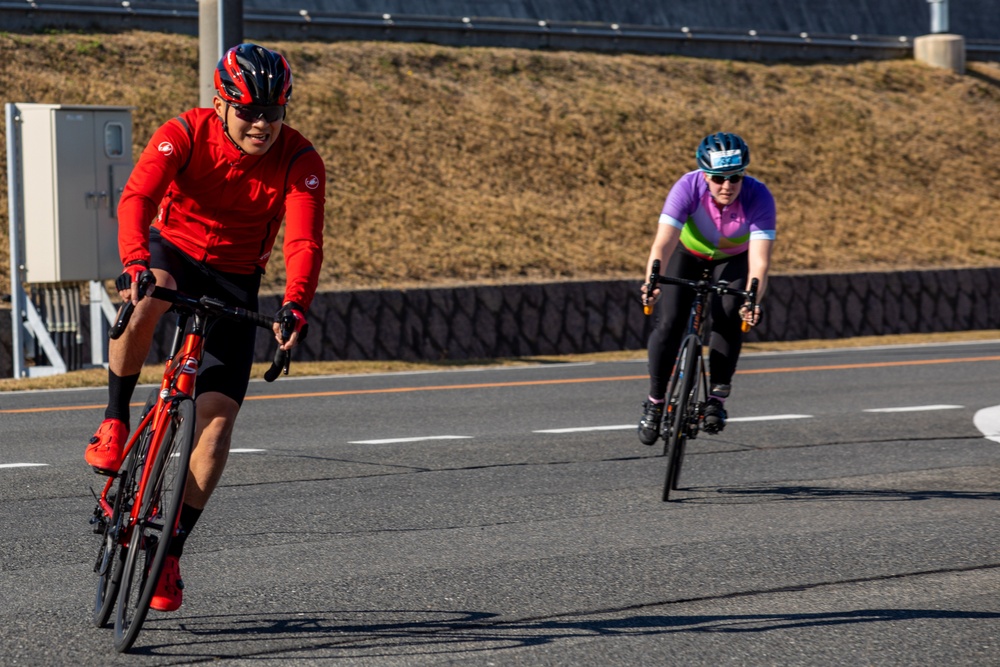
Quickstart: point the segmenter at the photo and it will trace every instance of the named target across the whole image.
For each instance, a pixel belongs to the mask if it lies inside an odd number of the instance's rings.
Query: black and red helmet
[[[214,80],[219,97],[232,104],[265,106],[284,105],[290,100],[292,89],[292,76],[288,63],[282,55],[252,43],[243,43],[228,50],[217,65]]]

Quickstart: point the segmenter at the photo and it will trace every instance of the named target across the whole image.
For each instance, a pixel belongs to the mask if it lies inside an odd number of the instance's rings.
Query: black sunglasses
[[[250,105],[246,106],[230,104],[238,118],[244,121],[253,123],[262,117],[266,122],[272,123],[283,118],[285,114],[285,108],[283,105],[263,106]]]
[[[745,174],[741,172],[727,176],[719,175],[710,175],[710,179],[716,184],[720,185],[727,181],[733,184],[737,184],[744,178]]]

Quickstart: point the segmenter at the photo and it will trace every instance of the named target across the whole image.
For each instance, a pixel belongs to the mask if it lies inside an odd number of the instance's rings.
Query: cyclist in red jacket
[[[296,323],[295,332],[283,343],[275,323],[275,337],[286,350],[297,344],[317,283],[321,263],[326,177],[322,159],[308,140],[284,122],[293,78],[284,56],[247,42],[228,50],[216,67],[214,108],[190,110],[160,126],[144,149],[123,192],[118,209],[120,253],[125,270],[116,282],[121,298],[137,303],[126,333],[109,346],[109,400],[105,418],[86,449],[85,461],[101,474],[116,474],[129,431],[129,404],[159,320],[170,304],[146,298],[131,286],[150,271],[157,284],[195,296],[210,295],[256,311],[260,281],[283,219],[286,291],[275,321],[292,316]],[[218,482],[226,464],[234,423],[248,387],[256,333],[254,325],[218,320],[206,340],[205,361],[196,383],[197,426],[178,537],[174,541],[150,607],[163,611],[176,610],[183,600],[178,560],[185,542]]]

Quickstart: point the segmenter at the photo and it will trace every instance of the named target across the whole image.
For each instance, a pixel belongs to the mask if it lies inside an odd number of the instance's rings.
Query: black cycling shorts
[[[257,312],[261,273],[237,274],[218,271],[198,262],[160,236],[156,227],[150,229],[150,267],[167,271],[176,281],[178,291],[193,297],[210,296],[232,304]],[[221,318],[214,321],[206,337],[204,358],[196,382],[196,395],[208,392],[219,392],[242,404],[247,391],[254,355],[257,326]]]

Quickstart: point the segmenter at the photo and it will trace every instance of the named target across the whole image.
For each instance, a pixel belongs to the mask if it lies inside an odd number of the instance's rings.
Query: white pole
[[[15,103],[5,103],[6,119],[8,192],[9,229],[9,248],[12,332],[11,352],[14,378],[20,378],[24,375],[23,364],[23,321],[26,297],[23,290],[21,278],[22,259],[20,250],[21,240],[21,186],[19,153],[20,149],[20,117]]]
[[[948,0],[927,0],[931,7],[931,34],[937,34],[949,32]]]

